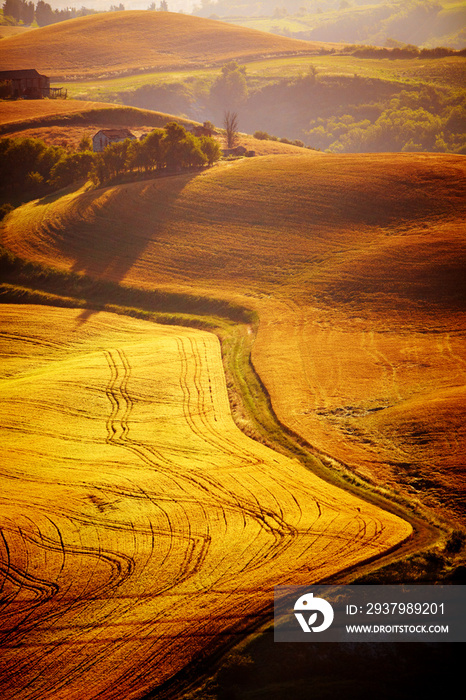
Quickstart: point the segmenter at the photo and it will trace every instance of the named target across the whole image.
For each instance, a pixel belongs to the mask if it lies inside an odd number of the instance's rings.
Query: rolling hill
[[[289,39],[212,20],[174,13],[163,12],[130,11],[119,13],[105,13],[65,21],[17,36],[5,38],[0,42],[0,62],[4,70],[28,68],[32,67],[54,79],[75,79],[96,76],[103,78],[152,70],[171,70],[182,68],[206,66],[206,57],[209,65],[218,65],[232,59],[252,60],[267,56],[305,54],[315,53],[323,44]]]
[[[131,127],[146,125],[156,127],[163,125],[174,117],[163,113],[106,103],[75,100],[22,100],[18,101],[0,101],[0,134],[7,134],[31,128],[44,128],[57,125],[73,127],[78,126],[118,124]],[[180,123],[189,124],[190,120],[178,118]]]
[[[0,224],[1,244],[28,263],[10,259],[13,286],[2,282],[0,293],[35,302],[0,305],[2,443],[0,577],[5,604],[0,611],[2,699],[81,700],[84,696],[113,700],[156,696],[180,698],[179,674],[195,675],[208,659],[254,629],[268,616],[275,583],[308,584],[372,568],[433,544],[421,561],[433,566],[421,576],[447,577],[464,569],[461,534],[466,525],[466,403],[465,229],[466,157],[428,153],[329,155],[245,136],[258,157],[219,163],[213,168],[97,188],[79,184],[16,208]],[[5,68],[34,67],[56,79],[78,80],[154,72],[214,68],[232,58],[242,61],[275,58],[264,70],[282,72],[281,60],[297,61],[325,47],[196,17],[160,12],[123,12],[89,16],[0,40],[0,61]],[[82,134],[102,126],[159,127],[172,118],[169,114],[94,102],[41,100],[0,104],[0,134],[41,136],[50,143],[77,143]],[[219,336],[168,322],[214,328],[213,317],[193,317],[193,307],[241,311],[243,325],[215,329]],[[275,433],[257,430],[241,411],[250,400],[257,426],[270,406],[278,419]],[[104,301],[118,316],[80,298],[80,281],[89,288],[115,294]],[[123,313],[156,320],[151,306],[122,309],[120,299],[137,298],[134,288],[160,312],[159,325]],[[32,287],[40,278],[67,282],[54,296]],[[178,316],[170,316],[169,293],[177,293]],[[32,305],[37,302],[76,305],[79,309]],[[269,113],[282,102],[271,95]]]
[[[328,3],[324,9],[321,3],[307,14],[302,7],[298,13],[272,18],[272,8],[267,12],[253,12],[251,17],[240,16],[246,12],[245,6],[207,3],[198,11],[199,15],[208,16],[213,12],[229,21],[240,25],[295,38],[325,41],[330,38],[334,41],[381,46],[388,45],[387,41],[412,44],[424,47],[446,46],[461,49],[465,46],[466,9],[463,3],[444,1],[433,3],[368,3],[360,2],[337,8],[338,3]]]
[[[91,135],[102,128],[129,128],[137,131],[139,135],[158,127],[162,127],[175,118],[171,115],[154,111],[97,102],[70,100],[34,100],[6,101],[0,102],[0,136],[15,138],[39,138],[49,145],[66,145],[76,149],[83,135]],[[177,116],[176,121],[186,127],[192,126],[194,122]]]
[[[140,135],[155,128],[164,126],[170,121],[174,120],[189,129],[195,122],[189,119],[155,111],[104,103],[75,100],[22,100],[13,102],[7,101],[0,102],[0,137],[19,138],[33,137],[38,138],[51,145],[71,145],[76,150],[83,135],[91,135],[100,128],[128,127]],[[303,153],[303,148],[277,141],[260,140],[245,134],[240,135],[241,144],[260,155]]]
[[[3,243],[20,256],[50,265],[149,289],[161,288],[230,299],[255,309],[262,319],[253,351],[253,363],[266,386],[280,421],[315,447],[371,481],[401,489],[411,499],[461,522],[464,518],[466,494],[462,397],[465,359],[464,274],[466,251],[464,241],[465,157],[429,154],[325,155],[304,153],[300,156],[271,156],[222,165],[203,173],[128,184],[92,191],[83,189],[22,206],[5,220]]]

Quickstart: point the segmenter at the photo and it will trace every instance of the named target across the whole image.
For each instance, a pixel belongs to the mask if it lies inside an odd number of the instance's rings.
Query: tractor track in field
[[[180,382],[185,399],[183,404],[185,420],[195,434],[229,457],[238,457],[234,450],[234,443],[218,433],[207,417],[206,400],[200,379],[200,346],[206,351],[205,345],[194,346],[192,338],[188,340],[177,337],[181,365]],[[251,495],[252,499],[242,500],[217,482],[202,475],[197,474],[194,478],[183,475],[182,480],[188,480],[188,486],[199,486],[212,495],[217,492],[217,505],[223,510],[233,510],[250,516],[263,528],[271,533],[276,542],[267,555],[271,558],[278,556],[282,550],[288,547],[291,539],[298,537],[302,532],[288,525],[281,514],[262,508],[257,498]],[[147,450],[142,451],[141,446],[128,445],[129,433],[128,419],[131,411],[132,403],[128,393],[128,384],[130,373],[130,365],[119,350],[120,366],[115,360],[116,354],[107,354],[112,377],[107,392],[112,405],[112,411],[109,421],[109,439],[132,449],[143,459],[149,458]],[[367,537],[367,524],[363,518],[358,516],[359,527],[357,534],[351,533],[351,539],[370,541],[378,539],[383,531],[383,525],[379,522],[371,537]],[[242,460],[256,466],[260,463],[250,452],[242,453]],[[315,534],[316,539],[332,527],[330,522],[323,531],[316,528]],[[339,535],[332,534],[331,539],[340,538],[347,545],[348,539],[343,532]],[[156,453],[153,465],[160,470],[161,464]],[[262,565],[249,563],[248,570]],[[124,376],[118,380],[118,392],[116,386],[119,371]],[[187,342],[189,347],[191,362],[188,362]],[[168,468],[174,468],[177,464],[168,462]],[[212,391],[209,379],[209,389],[212,399]],[[307,529],[306,533],[311,535],[311,530]],[[194,395],[190,386],[195,388]],[[115,422],[121,427],[116,429]],[[213,421],[217,420],[214,414]],[[166,457],[163,462],[167,464]]]
[[[134,442],[129,436],[129,427],[128,423],[133,403],[128,391],[131,368],[125,353],[120,349],[105,352],[111,375],[106,391],[112,408],[107,423],[107,442],[129,449],[154,469],[178,470],[178,465],[158,452]],[[218,432],[213,429],[206,417],[206,409],[205,398],[199,378],[200,364],[198,352],[190,338],[190,347],[193,362],[189,363],[183,339],[177,338],[182,367],[180,381],[184,397],[183,407],[185,419],[195,435],[232,459],[237,459],[232,441],[224,439]],[[203,475],[190,476],[177,474],[177,481],[188,481],[187,487],[203,488],[208,494],[217,493],[217,504],[220,508],[246,514],[272,535],[276,543],[269,553],[270,557],[278,556],[289,545],[288,537],[296,538],[298,534],[296,529],[289,526],[279,514],[262,509],[257,498],[251,493],[251,499],[240,499],[218,482]],[[191,569],[190,564],[197,543],[191,542],[187,561],[183,567],[182,579],[194,574],[200,570],[207,551],[203,545],[195,564]],[[249,452],[245,452],[240,456],[247,464],[256,465],[261,462]],[[190,391],[187,377],[190,364],[193,372],[191,379],[196,392]],[[247,569],[257,567],[252,565]]]
[[[362,547],[368,556],[376,556],[386,545],[385,524],[372,507],[361,513],[352,503],[342,506],[340,497],[324,488],[315,492],[312,477],[296,463],[242,436],[231,419],[217,339],[195,331],[162,331],[168,338],[157,370],[159,341],[139,356],[133,345],[108,343],[92,354],[93,375],[85,374],[86,363],[79,362],[75,377],[64,363],[65,382],[57,378],[64,401],[62,422],[43,432],[47,441],[54,435],[61,446],[74,451],[80,446],[67,439],[66,421],[79,421],[87,429],[88,419],[83,410],[69,412],[67,404],[73,404],[73,385],[93,396],[92,418],[99,425],[82,442],[82,451],[98,449],[103,461],[92,478],[71,461],[55,484],[48,473],[29,476],[30,493],[63,491],[69,495],[54,503],[21,495],[21,516],[5,494],[0,499],[5,508],[0,545],[2,566],[0,573],[10,603],[0,611],[4,625],[3,649],[9,661],[0,671],[6,686],[25,676],[21,700],[68,698],[78,700],[78,689],[85,678],[90,698],[129,698],[133,688],[161,688],[192,657],[206,649],[210,653],[262,622],[269,605],[266,592],[284,571],[299,571],[301,576],[318,580],[345,561],[357,561]],[[28,411],[55,411],[58,404],[46,378],[41,372],[43,393],[27,400]],[[158,414],[164,427],[173,412],[171,431],[158,433]],[[3,483],[15,494],[16,480],[11,475]],[[391,522],[388,537],[398,538],[398,524]],[[154,384],[152,376],[158,370],[162,384]],[[165,399],[166,375],[170,403]],[[111,673],[111,688],[103,679]],[[27,671],[26,656],[27,650],[31,671]],[[9,434],[15,435],[14,419]]]
[[[5,219],[5,242],[16,254],[81,272],[148,289],[158,280],[165,290],[181,283],[202,294],[239,299],[245,289],[261,321],[252,356],[264,389],[278,418],[276,435],[283,436],[282,455],[236,435],[229,419],[223,370],[206,335],[165,329],[139,356],[131,344],[142,328],[118,317],[126,332],[117,337],[108,318],[97,333],[100,313],[76,314],[67,326],[64,310],[47,320],[48,338],[37,325],[26,336],[24,318],[10,323],[11,334],[3,336],[10,371],[29,357],[56,358],[63,346],[52,341],[76,333],[83,348],[83,330],[96,333],[89,345],[97,358],[89,379],[81,368],[60,386],[64,414],[57,413],[52,374],[19,409],[10,397],[27,390],[29,377],[5,394],[4,423],[14,457],[0,475],[5,524],[0,543],[3,585],[13,603],[7,608],[18,636],[10,638],[5,676],[24,683],[20,700],[82,700],[83,678],[89,698],[128,700],[144,695],[177,698],[189,665],[225,647],[264,620],[272,607],[267,593],[275,582],[347,582],[372,569],[421,550],[439,539],[434,519],[426,523],[417,493],[407,494],[416,513],[406,514],[408,499],[389,502],[376,487],[377,477],[388,495],[397,479],[386,482],[378,472],[384,450],[398,477],[409,469],[409,441],[396,442],[402,395],[429,390],[437,380],[443,390],[449,372],[464,385],[465,370],[461,342],[443,331],[454,328],[456,316],[419,315],[415,329],[399,307],[389,319],[390,294],[385,295],[366,326],[362,316],[372,288],[368,284],[359,300],[352,261],[380,245],[382,271],[395,260],[385,236],[414,237],[413,252],[427,252],[426,244],[446,246],[444,269],[430,291],[446,303],[453,250],[461,251],[459,230],[460,156],[383,155],[302,160],[288,156],[270,168],[270,159],[253,159],[189,181],[183,175],[177,200],[165,202],[166,188],[133,184],[73,194],[51,206],[27,204]],[[428,405],[421,426],[415,426],[415,448],[433,435]],[[460,399],[445,392],[431,399],[454,411]],[[462,443],[452,423],[443,443],[453,450]],[[65,406],[73,402],[74,384],[82,406],[93,406],[89,414]],[[64,457],[46,465],[46,449],[55,444]],[[404,288],[403,266],[386,277]],[[436,231],[442,217],[450,217],[455,230]],[[362,268],[360,278],[378,287],[370,269]],[[36,434],[33,421],[22,420],[45,411]],[[241,200],[236,222],[224,214]],[[135,199],[142,205],[134,236]],[[403,418],[420,418],[416,404]],[[118,271],[118,256],[133,266]],[[23,606],[24,618],[15,617],[15,605]],[[250,235],[251,213],[259,238]],[[349,302],[347,317],[341,310],[342,298]],[[431,267],[419,267],[417,271],[427,278]],[[429,362],[443,370],[429,375]],[[163,208],[168,217],[159,223],[157,213]],[[405,393],[403,376],[412,382]],[[268,322],[270,335],[260,337]]]

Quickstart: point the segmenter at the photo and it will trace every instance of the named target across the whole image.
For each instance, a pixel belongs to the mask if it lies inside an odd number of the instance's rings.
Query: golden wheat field
[[[464,443],[465,324],[464,319],[464,229],[465,185],[463,156],[425,154],[325,155],[305,152],[300,156],[280,155],[227,164],[199,174],[129,184],[92,191],[80,190],[24,206],[5,221],[4,245],[25,258],[146,288],[178,289],[232,299],[257,310],[261,320],[253,354],[254,365],[266,386],[279,419],[321,451],[373,481],[403,489],[413,502],[421,502],[451,518],[464,519],[465,484]]]
[[[305,42],[198,17],[168,12],[125,11],[124,13],[103,13],[62,22],[20,35],[2,39],[0,46],[0,62],[5,69],[34,68],[54,78],[71,79],[94,76],[109,77],[118,73],[139,72],[150,69],[171,70],[183,67],[206,67],[206,55],[210,66],[233,59],[242,61],[277,55],[311,54],[324,45],[320,42]],[[338,44],[324,44],[330,47]]]
[[[213,650],[258,621],[271,602],[271,587],[279,581],[308,584],[386,550],[411,535],[411,525],[323,482],[299,464],[242,435],[231,419],[218,339],[207,332],[159,325],[102,312],[90,316],[78,310],[4,304],[0,309],[2,445],[1,506],[3,605],[0,614],[3,651],[0,668],[2,698],[136,698],[160,685],[192,660]]]

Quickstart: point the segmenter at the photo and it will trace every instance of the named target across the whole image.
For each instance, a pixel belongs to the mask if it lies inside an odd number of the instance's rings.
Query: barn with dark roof
[[[16,70],[0,71],[0,82],[11,82],[11,93],[12,97],[24,97],[32,99],[36,99],[44,97],[49,97],[51,92],[50,83],[50,78],[46,76],[39,74],[37,70],[33,69],[26,69],[22,70]]]

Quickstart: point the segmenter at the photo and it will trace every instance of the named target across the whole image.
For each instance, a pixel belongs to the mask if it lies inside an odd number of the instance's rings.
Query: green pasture
[[[105,101],[114,97],[115,93],[121,93],[128,92],[146,85],[176,83],[186,83],[195,81],[213,81],[220,70],[211,68],[197,70],[153,72],[149,73],[133,74],[111,79],[99,79],[65,82],[59,81],[55,84],[67,89],[69,99],[75,99]]]
[[[267,59],[246,63],[249,88],[259,88],[268,83],[284,79],[291,79],[307,72],[311,65],[316,68],[318,77],[342,75],[404,83],[425,83],[448,87],[464,87],[466,75],[466,58],[455,56],[438,59],[399,59],[395,60],[370,58],[360,58],[350,55],[335,54],[331,55],[299,56]],[[156,72],[123,76],[117,78],[55,83],[67,89],[69,98],[96,101],[117,101],[116,95],[134,90],[145,85],[162,84],[180,84],[191,85],[195,93],[204,86],[208,88],[220,72],[218,68],[194,69],[193,70]]]
[[[363,17],[367,11],[378,7],[378,5],[366,5],[359,7],[353,7],[341,10],[341,9],[326,10],[319,13],[312,13],[281,17],[248,17],[222,18],[223,21],[233,24],[267,32],[280,33],[288,31],[293,32],[308,32],[328,22],[334,21],[338,19],[343,15],[357,15]]]
[[[337,54],[272,59],[247,64],[247,76],[251,79],[274,81],[283,78],[295,77],[306,72],[310,65],[316,68],[318,76],[323,77],[327,75],[358,76],[371,79],[377,79],[405,83],[417,82],[422,83],[428,83],[448,87],[464,87],[466,74],[466,58],[457,56],[435,59],[397,59],[393,60],[380,58],[360,58],[350,55]]]

